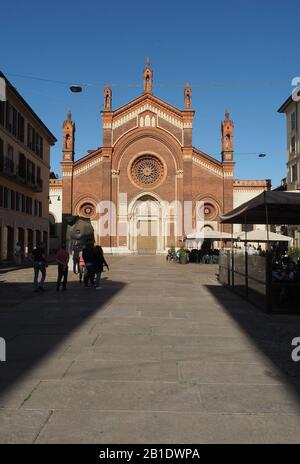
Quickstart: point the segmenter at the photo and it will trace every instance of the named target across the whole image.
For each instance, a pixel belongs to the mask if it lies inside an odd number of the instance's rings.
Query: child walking
[[[79,256],[79,283],[81,284],[84,278],[84,277],[86,270],[85,266],[85,262],[83,258],[83,255],[82,251],[80,251]]]

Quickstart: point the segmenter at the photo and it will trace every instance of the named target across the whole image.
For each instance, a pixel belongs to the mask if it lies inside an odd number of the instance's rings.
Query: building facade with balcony
[[[49,206],[48,199],[49,191],[50,147],[55,144],[56,140],[54,136],[5,76],[0,71],[0,77],[5,83],[5,98],[0,101],[0,260],[13,260],[15,247],[17,242],[21,243],[25,256],[31,251],[38,241],[43,241],[48,250],[49,244]]]
[[[277,111],[280,113],[286,113],[286,123],[287,145],[287,190],[300,190],[300,97],[298,101],[290,96]]]
[[[287,191],[292,191],[299,190],[300,194],[300,89],[297,94],[296,92],[285,101],[278,110],[279,113],[284,113],[286,116],[287,152],[287,168],[286,187]],[[300,225],[295,226],[289,226],[289,235],[293,237],[295,246],[300,246]],[[300,218],[298,223],[300,224]]]

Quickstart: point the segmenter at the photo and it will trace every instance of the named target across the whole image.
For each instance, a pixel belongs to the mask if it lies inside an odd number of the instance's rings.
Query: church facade
[[[193,146],[193,126],[192,91],[188,83],[185,87],[183,109],[178,109],[153,95],[153,73],[148,60],[143,75],[143,94],[116,110],[112,110],[112,91],[108,85],[104,92],[104,108],[102,112],[102,146],[75,161],[75,125],[70,112],[63,125],[62,179],[50,180],[50,200],[52,191],[54,201],[50,204],[51,221],[64,223],[64,218],[73,215],[89,219],[94,227],[96,242],[102,245],[105,252],[118,253],[164,253],[172,245],[181,246],[186,235],[198,228],[198,216],[201,220],[202,228],[227,231],[219,222],[220,216],[244,201],[271,187],[268,180],[235,180],[234,175],[234,124],[227,111],[221,125],[221,162]]]

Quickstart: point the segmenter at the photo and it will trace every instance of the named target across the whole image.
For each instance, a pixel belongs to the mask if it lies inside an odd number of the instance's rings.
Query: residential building
[[[284,113],[286,116],[286,132],[287,140],[286,138],[287,156],[287,168],[286,185],[287,191],[299,190],[300,194],[300,101],[297,95],[294,94],[295,99],[291,96],[282,104],[278,110],[279,113]],[[289,235],[293,237],[295,246],[300,246],[300,226],[293,225],[288,227]]]
[[[56,138],[49,130],[29,105],[4,75],[0,71],[0,77],[5,83],[5,100],[0,102],[0,260],[13,260],[16,242],[21,242],[25,255],[29,253],[38,241],[42,241],[48,250],[49,216],[49,187],[50,147],[55,144]]]

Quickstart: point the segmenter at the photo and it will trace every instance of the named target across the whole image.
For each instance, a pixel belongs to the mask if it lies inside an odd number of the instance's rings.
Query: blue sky
[[[261,0],[191,1],[187,2],[165,0],[139,1],[135,0],[106,2],[92,0],[67,2],[31,0],[27,2],[16,0],[1,6],[0,50],[1,62],[0,67],[59,140],[52,150],[51,163],[53,171],[60,172],[62,122],[70,108],[76,123],[76,159],[102,144],[100,113],[103,98],[103,86],[109,81],[113,90],[113,108],[118,107],[142,93],[142,72],[148,55],[154,72],[154,94],[180,108],[183,106],[183,86],[188,79],[192,87],[193,108],[196,112],[193,134],[193,145],[214,156],[220,158],[220,122],[228,108],[235,123],[236,178],[271,178],[275,187],[286,174],[285,116],[277,113],[278,108],[292,91],[291,80],[300,74],[299,22],[300,6],[298,1]],[[71,94],[66,83],[89,83],[81,94]],[[57,83],[20,77],[21,75],[64,82]],[[250,153],[266,152],[268,156],[264,159]]]

